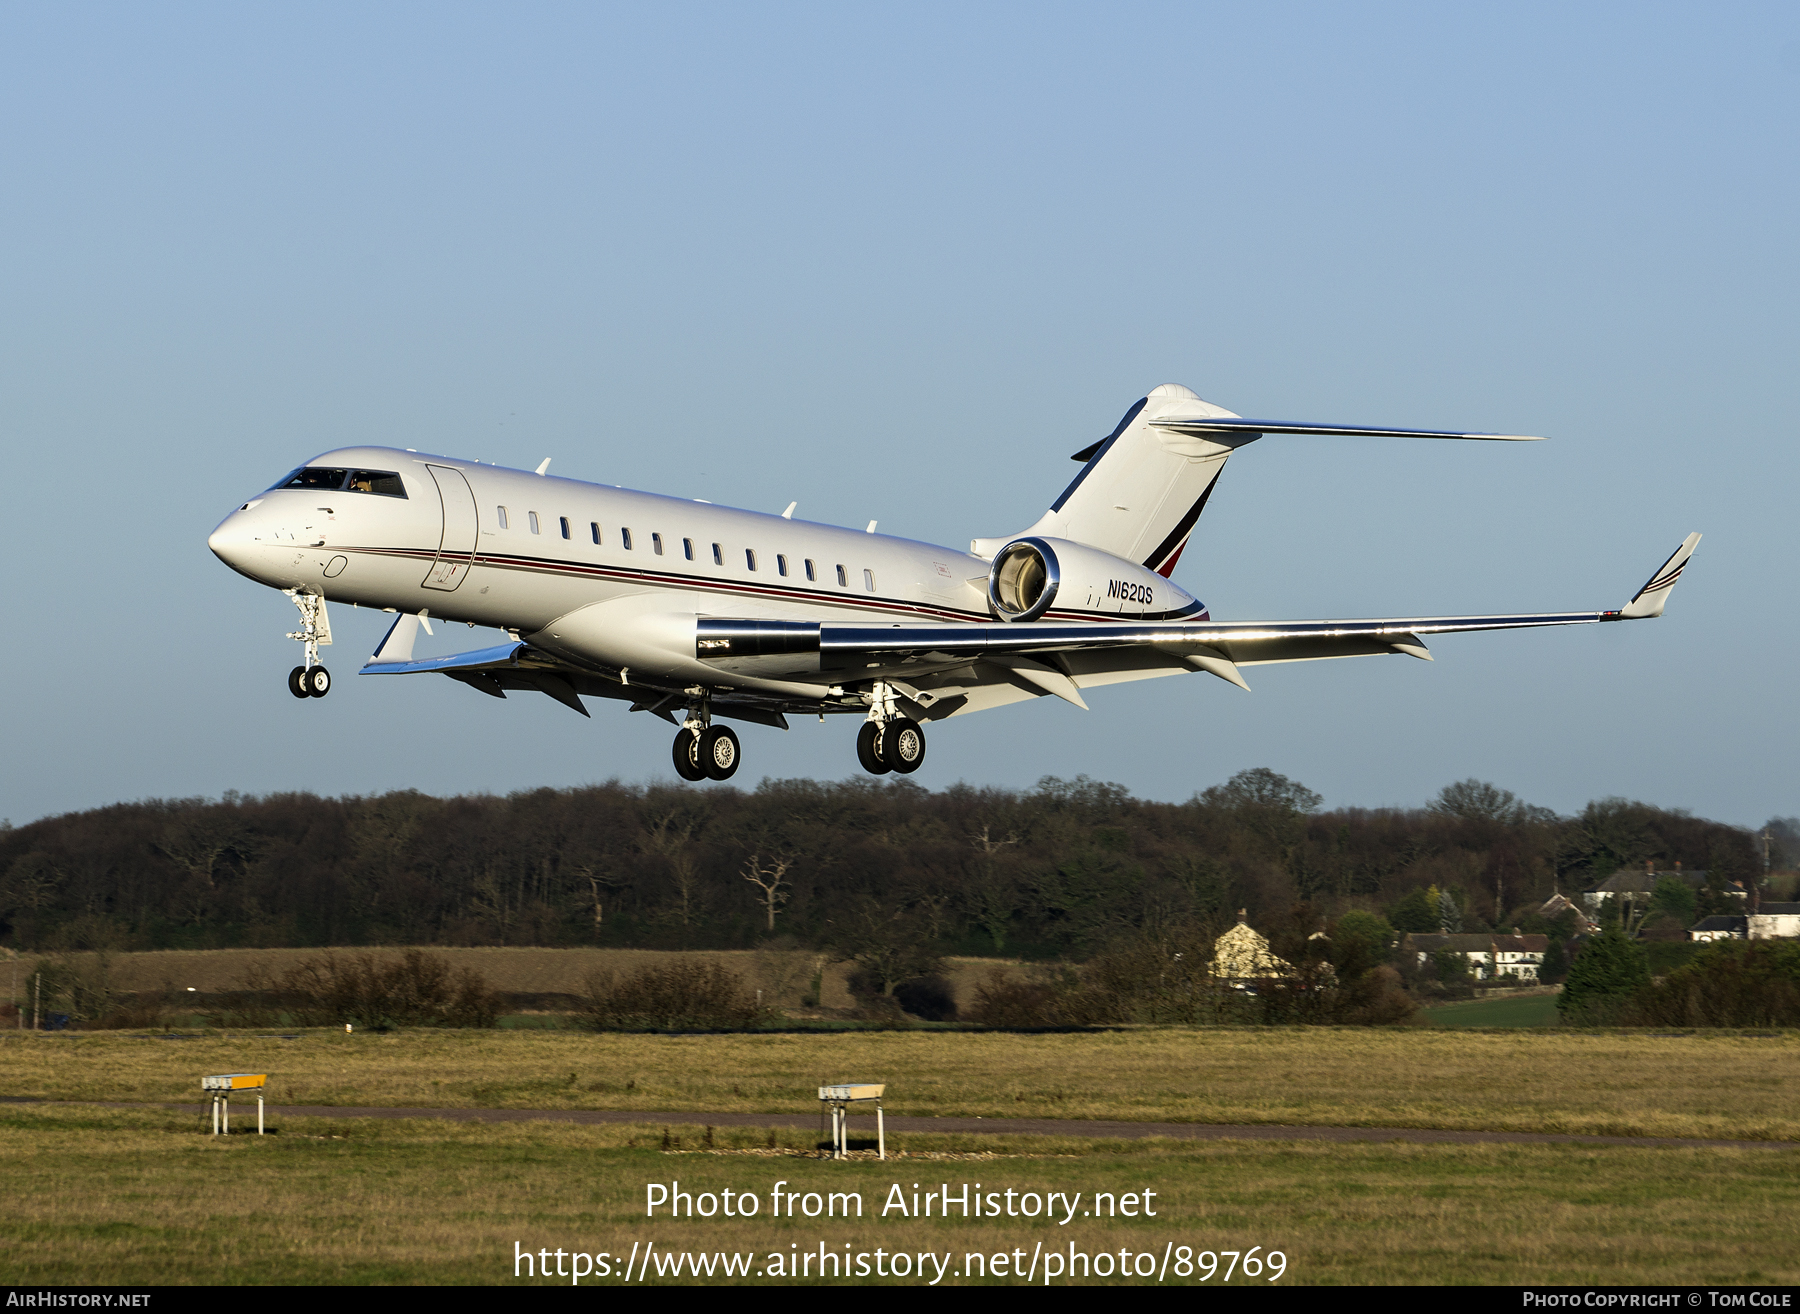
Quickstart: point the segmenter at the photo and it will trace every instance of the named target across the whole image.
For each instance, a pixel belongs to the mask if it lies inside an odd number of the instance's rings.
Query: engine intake
[[[990,611],[997,619],[1007,622],[1027,622],[1037,619],[1053,604],[1061,583],[1061,569],[1055,552],[1045,540],[1033,537],[1015,540],[996,553],[989,575],[988,596]]]

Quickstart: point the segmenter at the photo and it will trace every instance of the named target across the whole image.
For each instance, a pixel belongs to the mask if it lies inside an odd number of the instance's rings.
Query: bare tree
[[[753,854],[745,863],[744,878],[760,890],[757,901],[766,911],[768,932],[774,934],[775,921],[780,905],[788,901],[790,894],[784,887],[789,886],[786,875],[793,865],[793,859],[780,855],[775,855],[765,867],[759,854]]]
[[[237,844],[239,837],[237,829],[230,819],[222,819],[195,808],[195,815],[178,819],[170,824],[154,848],[182,869],[196,882],[211,890],[215,885],[215,873],[219,863]]]
[[[694,819],[680,820],[672,809],[656,817],[638,839],[639,848],[647,854],[662,857],[670,874],[672,889],[665,916],[681,925],[684,931],[690,930],[701,911],[701,870],[698,858],[692,850],[691,839],[698,822]]]
[[[841,959],[854,962],[880,985],[881,995],[891,997],[900,983],[936,970],[941,960],[934,951],[929,929],[923,920],[904,907],[886,903],[867,893],[854,900],[844,916],[832,921],[832,945]]]
[[[602,933],[604,922],[604,912],[603,891],[610,895],[630,886],[630,879],[597,872],[590,866],[584,865],[576,868],[576,873],[588,882],[591,894],[593,934],[597,937]]]
[[[990,826],[984,825],[978,833],[968,836],[977,853],[974,876],[965,889],[964,898],[971,916],[988,934],[996,953],[1003,951],[1007,927],[1016,910],[1017,892],[1014,882],[995,868],[995,857],[1008,847],[1020,844],[1022,838],[1014,831],[1002,839],[993,839]]]

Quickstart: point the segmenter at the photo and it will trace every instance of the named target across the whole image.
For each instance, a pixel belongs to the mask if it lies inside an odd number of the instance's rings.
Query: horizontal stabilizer
[[[1236,450],[1271,435],[1307,435],[1341,437],[1392,437],[1492,441],[1540,441],[1536,435],[1245,418],[1208,402],[1181,385],[1163,383],[1129,408],[1111,433],[1072,455],[1083,468],[1041,518],[1022,534],[1069,539],[1134,562],[1168,578],[1174,570],[1227,460]],[[977,539],[971,550],[985,556],[982,545],[1006,540]]]
[[[1231,434],[1391,437],[1504,441],[1543,441],[1543,436],[1502,434],[1485,432],[1437,430],[1296,422],[1232,417],[1171,417],[1149,420],[1150,427],[1192,435]]]
[[[522,640],[470,652],[416,660],[380,660],[387,644],[362,668],[360,674],[396,674],[506,667],[514,665],[517,654],[528,646]],[[416,617],[403,617],[402,620],[412,619]],[[407,647],[410,659],[410,642]]]
[[[1619,613],[1621,619],[1653,618],[1662,614],[1666,601],[1702,536],[1697,531],[1687,536],[1683,543]]]

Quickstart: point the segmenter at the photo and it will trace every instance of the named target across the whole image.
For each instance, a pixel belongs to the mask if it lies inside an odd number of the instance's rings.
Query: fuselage
[[[656,618],[730,616],[857,623],[990,622],[987,560],[969,552],[896,537],[393,448],[355,447],[325,452],[225,518],[208,543],[234,570],[270,587],[320,594],[329,600],[497,627],[558,647],[557,621],[583,611],[579,655],[615,666],[657,665]],[[1144,577],[1129,587],[1071,581],[1042,619],[1101,622],[1196,614],[1200,604],[1167,579],[1118,563]],[[686,662],[661,672],[680,678]]]

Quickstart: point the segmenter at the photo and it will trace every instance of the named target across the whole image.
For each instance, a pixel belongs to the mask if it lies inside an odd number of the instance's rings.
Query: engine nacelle
[[[996,619],[1008,622],[1030,622],[1050,615],[1057,619],[1079,619],[1104,616],[1146,620],[1201,618],[1205,607],[1184,590],[1144,566],[1069,540],[1029,536],[1008,541],[993,557],[988,580],[988,607]]]

